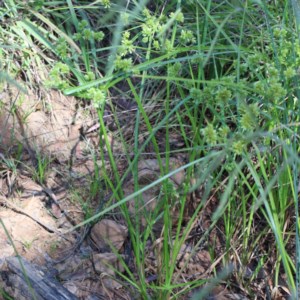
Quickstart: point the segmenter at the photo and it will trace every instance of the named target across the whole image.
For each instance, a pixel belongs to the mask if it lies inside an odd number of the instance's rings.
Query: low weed
[[[51,162],[51,158],[42,154],[38,152],[36,152],[36,162],[37,160],[35,171],[34,169],[33,177],[36,181],[43,184],[44,183],[45,183],[47,171]]]

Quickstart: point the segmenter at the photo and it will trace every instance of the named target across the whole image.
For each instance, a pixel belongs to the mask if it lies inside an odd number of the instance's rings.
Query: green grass
[[[37,0],[30,6],[11,0],[0,11],[0,18],[6,21],[0,32],[4,62],[0,71],[14,79],[24,77],[28,85],[34,86],[42,83],[32,75],[38,73],[48,87],[62,90],[65,94],[78,96],[78,101],[89,101],[97,107],[100,126],[100,158],[103,163],[99,171],[112,195],[101,211],[78,226],[86,224],[119,209],[127,223],[135,261],[135,269],[126,268],[126,273],[118,275],[129,284],[134,295],[137,291],[142,299],[177,299],[207,283],[215,285],[225,281],[232,292],[243,291],[250,299],[257,293],[252,283],[257,282],[259,273],[267,270],[275,289],[280,286],[282,278],[286,278],[285,284],[294,299],[298,299],[299,281],[299,220],[298,216],[299,140],[299,91],[298,87],[300,54],[298,5],[296,1],[224,1],[155,1],[145,10],[146,1],[129,1],[124,15],[123,4],[112,1],[108,9],[99,1],[88,5],[83,1],[78,1],[76,6],[70,1],[54,1],[46,1],[39,8]],[[182,281],[184,269],[176,269],[178,253],[205,212],[206,205],[216,198],[209,226],[199,239],[194,241],[194,253],[204,242],[209,243],[213,231],[219,229],[223,242],[220,250],[208,245],[213,264],[222,253],[223,259],[217,263],[205,279]],[[122,170],[118,169],[118,158],[111,147],[108,128],[104,124],[104,104],[114,107],[114,94],[131,99],[138,109],[133,112],[130,139],[115,116],[119,129],[116,137],[123,147],[128,168]],[[139,184],[139,164],[148,148],[159,164],[160,176],[145,187]],[[152,233],[157,222],[162,222],[161,248],[157,250],[156,281],[147,283],[147,245],[158,238]],[[160,185],[160,192],[156,210],[139,213],[144,205],[143,192]],[[189,205],[189,195],[201,189],[201,197],[186,221],[185,214]],[[184,169],[185,179],[181,187],[175,187],[169,178]],[[173,171],[170,161],[179,154],[184,153],[186,162],[180,167]],[[129,174],[133,177],[134,193],[126,196],[123,191]],[[180,148],[173,145],[171,139],[175,134],[185,145]],[[177,224],[173,225],[172,206],[178,209]],[[21,63],[13,61],[17,52],[26,57]],[[195,295],[193,299],[204,299],[207,289]],[[127,204],[133,200],[136,212],[133,216]],[[246,277],[243,270],[251,266],[251,276]],[[94,197],[97,193],[97,186],[93,185],[90,190]],[[18,18],[21,11],[24,17]],[[97,175],[94,182],[99,183]]]

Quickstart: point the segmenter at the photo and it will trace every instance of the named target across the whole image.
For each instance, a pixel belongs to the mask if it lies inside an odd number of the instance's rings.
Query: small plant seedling
[[[37,159],[37,165],[33,175],[34,179],[40,183],[44,183],[46,179],[46,174],[49,166],[51,162],[51,159],[47,156],[43,156],[39,153],[38,152],[36,157]]]
[[[30,249],[32,246],[34,242],[35,241],[39,239],[37,238],[32,239],[34,240],[28,241],[30,240],[26,241],[23,241],[22,243],[26,250],[30,250]]]

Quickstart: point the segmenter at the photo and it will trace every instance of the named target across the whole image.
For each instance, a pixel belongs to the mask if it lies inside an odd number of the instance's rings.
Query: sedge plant
[[[101,164],[99,168],[105,187],[113,193],[102,210],[78,226],[119,211],[128,226],[130,245],[134,259],[134,267],[129,268],[122,257],[118,255],[127,272],[118,274],[130,286],[129,292],[140,295],[141,299],[179,299],[198,290],[193,299],[204,299],[215,286],[223,282],[236,293],[236,287],[250,298],[257,294],[264,295],[267,290],[276,295],[283,280],[291,297],[297,300],[299,281],[299,227],[298,208],[299,132],[299,108],[298,69],[300,53],[300,43],[298,34],[299,20],[296,1],[277,3],[262,1],[176,1],[148,3],[144,1],[129,1],[124,9],[124,4],[111,1],[97,1],[88,6],[80,0],[75,7],[71,1],[57,1],[54,11],[52,0],[29,8],[14,0],[2,11],[2,19],[11,16],[12,26],[3,28],[1,37],[9,35],[17,42],[25,37],[22,46],[24,55],[33,56],[32,50],[44,54],[36,55],[36,66],[44,61],[51,68],[46,83],[48,87],[59,89],[82,100],[91,102],[98,114]],[[110,141],[110,131],[104,122],[105,108],[114,106],[114,95],[120,92],[135,103],[136,109],[131,114],[132,121],[125,125],[131,130],[129,137],[116,114],[117,133],[115,137],[123,147],[126,165],[122,170],[119,166],[119,156],[115,154]],[[206,272],[195,277],[186,277],[189,261],[204,248],[209,250],[211,266]],[[139,183],[139,163],[147,155],[158,162],[160,176],[144,186]],[[178,267],[178,258],[182,249],[191,240],[210,203],[214,203],[209,224],[198,238],[193,239],[192,250],[183,266]],[[158,185],[160,192],[156,198],[156,208],[151,211],[144,209],[143,193]],[[155,275],[149,271],[149,243],[160,245],[153,250],[156,258]],[[172,184],[172,176],[183,170],[186,175],[180,188]],[[272,285],[265,281],[263,290],[254,289],[262,274],[271,279]],[[123,188],[130,176],[133,180],[134,193],[125,195]],[[182,165],[172,170],[171,157],[184,156]],[[6,49],[4,55],[9,66],[14,53]],[[19,11],[25,12],[26,19],[16,20]],[[200,198],[192,204],[189,200],[194,193]],[[159,234],[154,232],[158,222],[162,225]],[[129,201],[133,201],[135,213],[129,210]],[[95,18],[98,10],[104,15],[103,19]],[[177,136],[178,145],[172,141],[172,136]],[[98,187],[92,186],[92,194],[96,193]],[[176,222],[173,212],[176,207]]]

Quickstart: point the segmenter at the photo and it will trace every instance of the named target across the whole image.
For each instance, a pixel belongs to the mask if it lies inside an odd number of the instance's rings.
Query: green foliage
[[[43,156],[39,153],[37,153],[36,158],[37,158],[37,162],[36,169],[34,173],[34,179],[38,181],[40,183],[45,183],[46,175],[46,173],[51,162],[51,160],[49,157],[45,156]]]
[[[24,71],[32,79],[33,70],[49,69],[46,85],[91,102],[98,111],[101,141],[100,153],[102,162],[109,160],[110,168],[101,169],[106,184],[113,194],[105,209],[85,222],[93,220],[120,207],[128,226],[137,270],[127,270],[127,275],[122,275],[144,299],[175,299],[204,284],[205,280],[178,282],[175,273],[176,259],[181,247],[189,237],[190,231],[212,195],[218,200],[210,227],[196,243],[200,245],[214,228],[224,228],[224,263],[217,266],[225,268],[234,256],[239,263],[235,271],[242,290],[252,298],[251,282],[256,280],[269,254],[263,244],[263,234],[273,232],[275,271],[272,275],[275,285],[279,283],[279,273],[284,272],[291,293],[295,293],[299,282],[299,254],[295,261],[288,247],[291,236],[299,237],[297,186],[299,163],[299,86],[300,43],[293,20],[300,20],[285,2],[265,1],[158,1],[146,7],[144,1],[137,2],[129,1],[125,11],[122,3],[103,0],[88,4],[80,0],[74,7],[71,1],[56,1],[54,13],[52,1],[32,1],[29,9],[19,1],[11,1],[9,9],[0,8],[4,25],[0,32],[0,38],[5,46],[0,54],[3,59],[1,68],[15,78]],[[118,172],[118,158],[114,154],[106,126],[103,121],[105,104],[110,103],[110,95],[121,93],[136,102],[137,111],[130,141],[123,134],[119,124],[118,138],[124,149],[128,167],[123,175]],[[158,254],[161,264],[157,266],[158,280],[152,284],[146,281],[146,243],[153,238],[152,229],[157,220],[164,224],[162,251]],[[137,213],[133,222],[126,203],[133,198],[137,209],[142,198],[142,192],[161,184],[160,208],[147,218],[146,228],[136,225],[143,218]],[[170,181],[173,172],[169,168],[170,157],[180,150],[172,149],[171,134],[178,133],[184,142],[184,152],[188,162],[184,167],[186,178],[181,191],[176,191]],[[160,168],[160,178],[143,188],[139,187],[137,162],[142,159],[143,152],[150,144]],[[183,221],[187,195],[198,188],[204,190],[203,197],[184,226]],[[171,197],[178,204],[180,221],[172,234],[172,215],[169,210]],[[135,192],[126,198],[121,187],[130,173],[135,179]],[[241,270],[249,265],[257,266],[248,282]],[[14,61],[16,45],[20,45],[19,53],[23,55],[22,70]],[[41,159],[38,174],[41,181],[47,165]],[[164,134],[163,151],[158,139]],[[212,259],[219,254],[210,249]],[[296,221],[292,224],[287,220],[296,216]],[[257,221],[264,224],[258,229]],[[20,21],[19,13],[25,16]],[[197,184],[191,184],[196,177]]]

